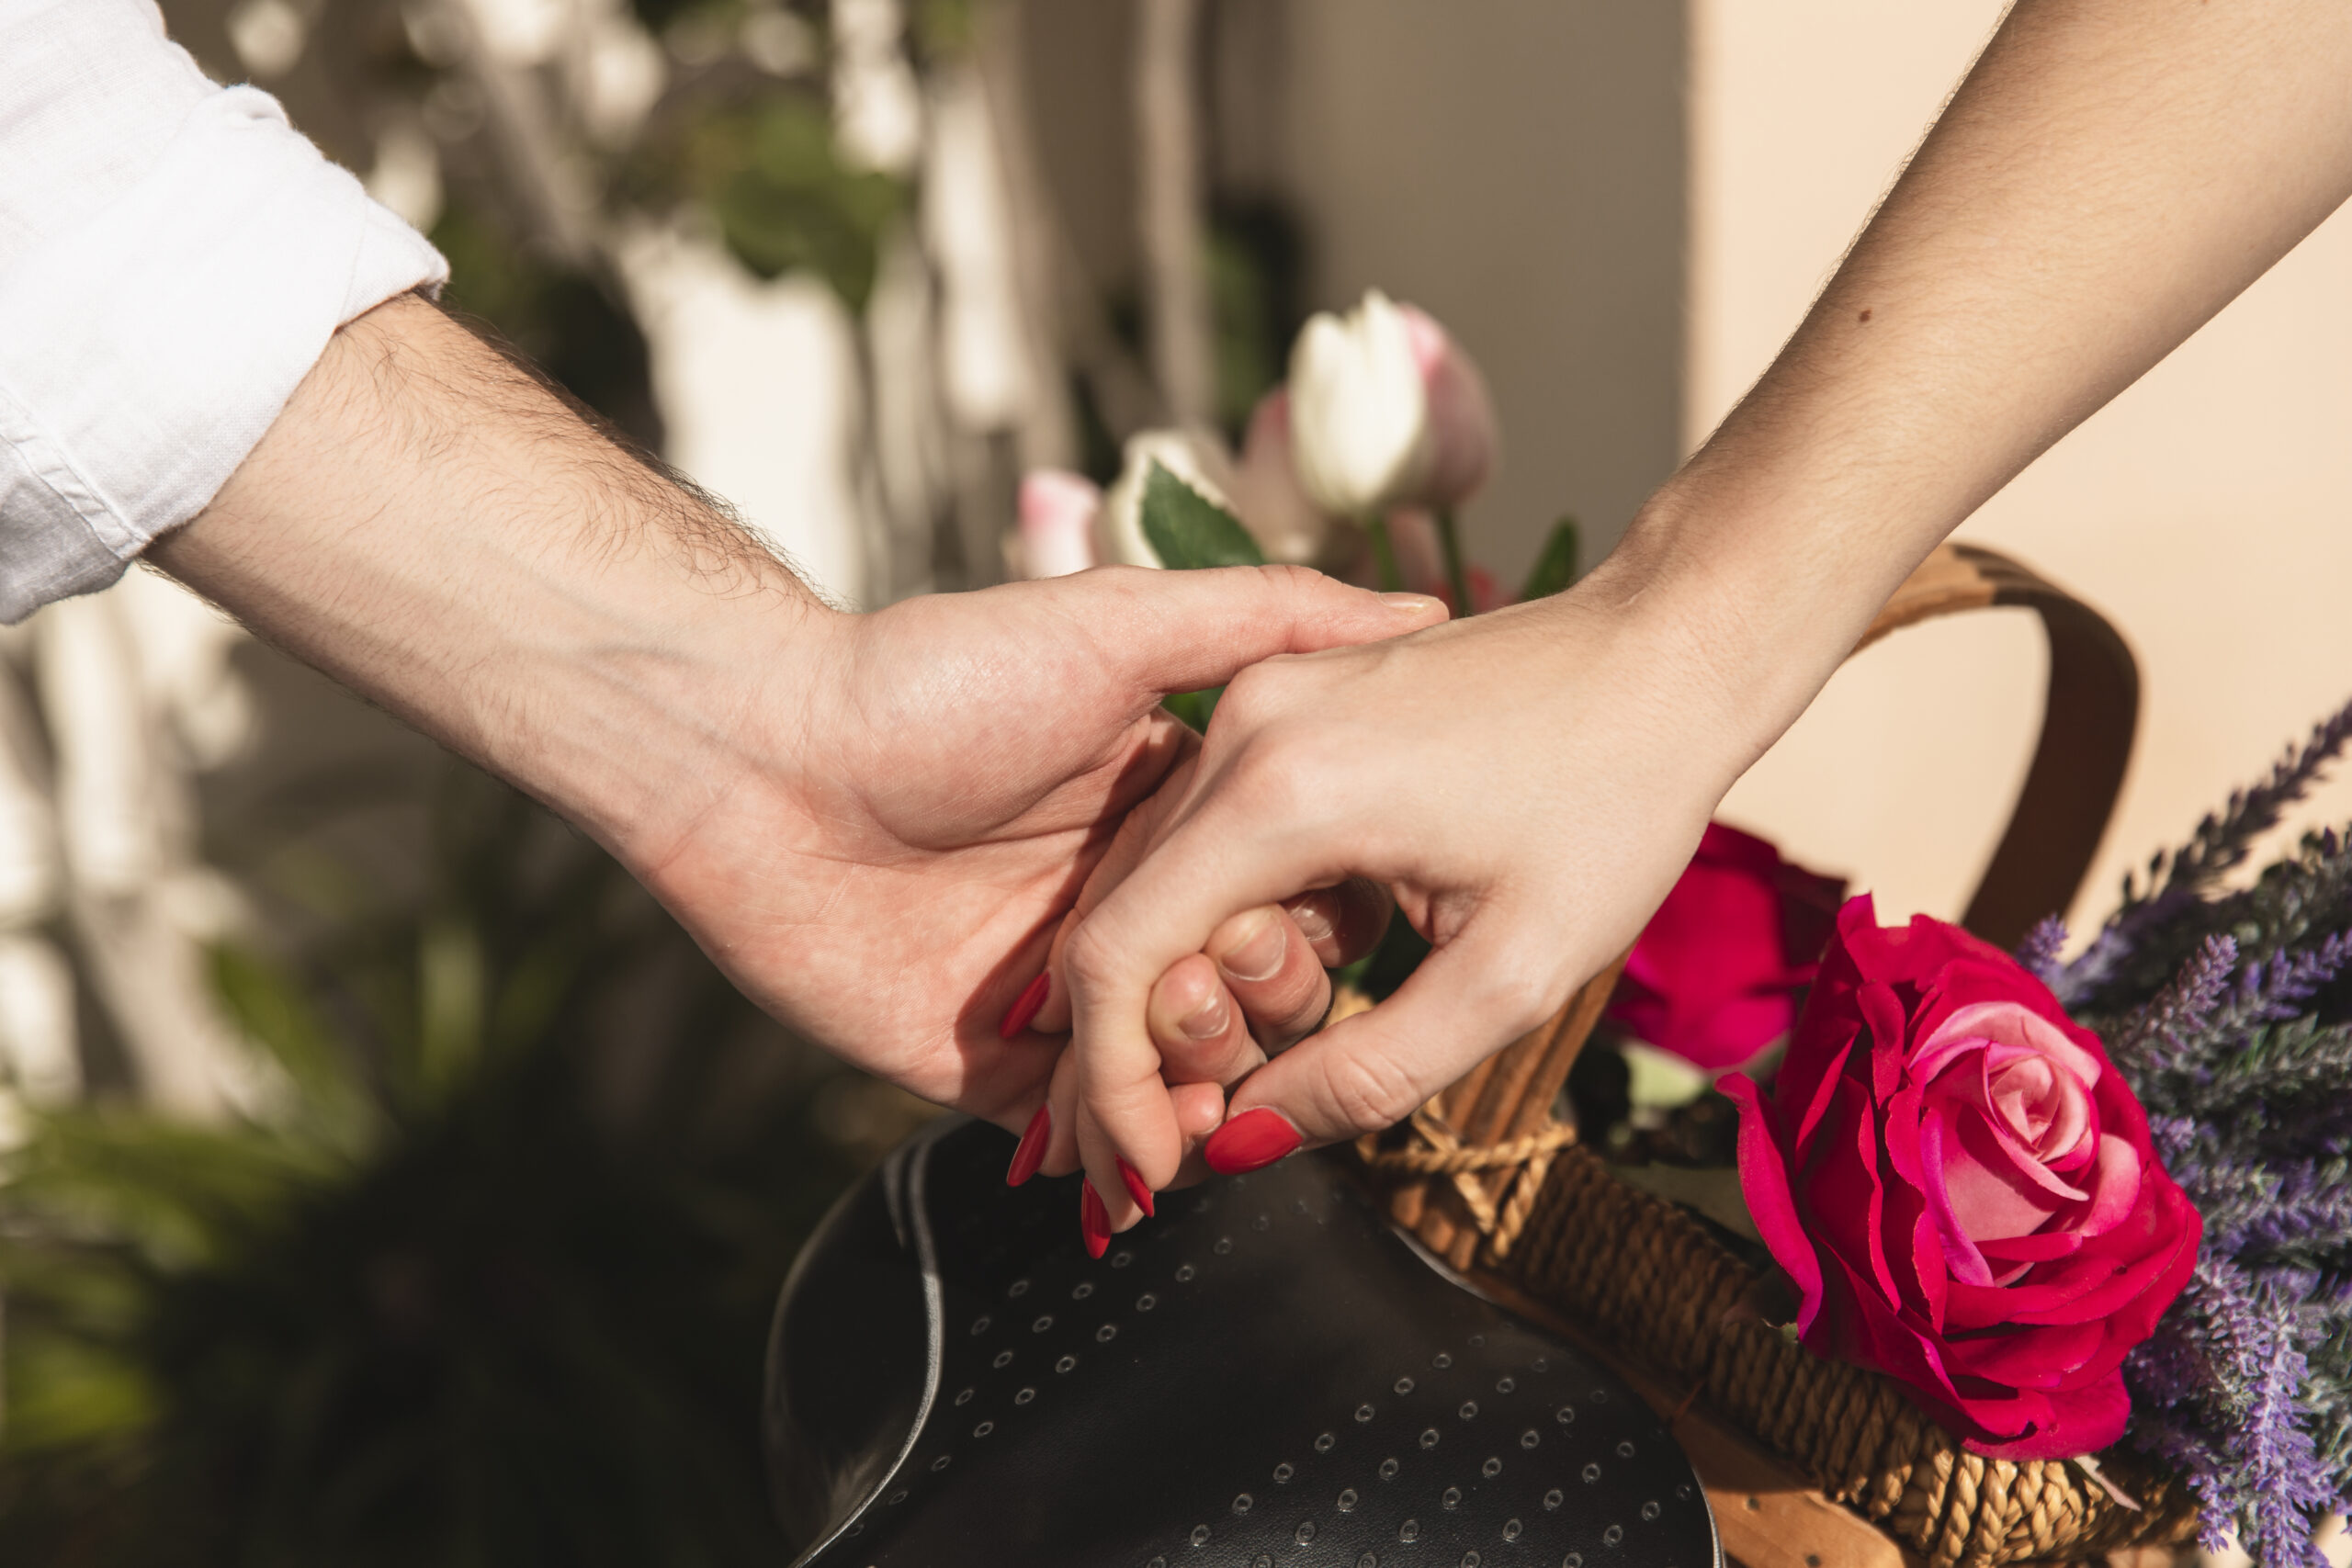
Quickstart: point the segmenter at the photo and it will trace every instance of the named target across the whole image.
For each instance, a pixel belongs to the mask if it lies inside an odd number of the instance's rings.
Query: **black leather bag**
[[[808,1568],[940,1568],[1001,1563],[1027,1568],[1720,1568],[1713,1519],[1690,1465],[1657,1417],[1610,1371],[1480,1297],[1384,1223],[1341,1156],[1309,1156],[1164,1197],[1159,1216],[1119,1236],[1102,1260],[1088,1259],[1071,1223],[1077,1178],[1003,1185],[1013,1140],[992,1126],[951,1118],[900,1148],[835,1208],[797,1262],[778,1304],[763,1416],[775,1496]]]

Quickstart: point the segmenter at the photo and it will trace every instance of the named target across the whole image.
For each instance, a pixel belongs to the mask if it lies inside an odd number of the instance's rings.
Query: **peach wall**
[[[2120,813],[2075,913],[2079,923],[2105,913],[2122,871],[2168,843],[2352,691],[2352,214],[2340,213],[2190,342],[2050,453],[1963,526],[1959,536],[2016,554],[2106,611],[2135,645],[2144,677],[2140,749]],[[1684,440],[1695,445],[1770,359],[1999,14],[1990,0],[1891,6],[1881,0],[1691,0],[1690,238]],[[2042,660],[2030,615],[2009,611],[1905,634],[1854,661],[1782,742],[1734,791],[1724,815],[1773,835],[1792,854],[1877,888],[1883,912],[1958,912],[2020,777],[2038,708]],[[2331,786],[2311,815],[2340,821],[2352,814],[2352,787]]]

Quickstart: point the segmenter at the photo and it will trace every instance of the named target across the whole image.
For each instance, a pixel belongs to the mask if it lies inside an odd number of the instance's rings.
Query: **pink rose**
[[[1024,474],[1018,490],[1017,509],[1023,575],[1030,580],[1076,573],[1096,565],[1092,534],[1102,502],[1102,491],[1083,476],[1060,470],[1040,469]]]
[[[2201,1218],[2154,1157],[2143,1111],[2091,1033],[2073,1024],[2051,993],[2007,955],[1953,926],[1918,916],[1905,928],[1878,928],[1869,897],[1846,904],[1769,1101],[1747,1077],[1727,1076],[1719,1086],[1740,1104],[1739,1165],[1743,1188],[1759,1232],[1802,1297],[1797,1325],[1805,1347],[1890,1375],[1977,1452],[2006,1459],[2059,1458],[2098,1450],[2120,1438],[2129,1408],[2119,1367],[2188,1282],[2201,1232]]]
[[[1708,826],[1697,853],[1638,938],[1610,1005],[1611,1017],[1641,1041],[1712,1070],[1737,1066],[1791,1031],[1796,1013],[1795,994],[1813,978],[1844,884],[1783,862],[1771,843],[1716,821]]]

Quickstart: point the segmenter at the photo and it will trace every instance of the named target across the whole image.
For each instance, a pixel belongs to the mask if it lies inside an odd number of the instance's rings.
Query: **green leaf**
[[[1204,734],[1223,688],[1217,687],[1200,691],[1171,694],[1163,699],[1162,706],[1196,732]]]
[[[1165,567],[1179,570],[1266,564],[1262,551],[1237,518],[1171,472],[1163,464],[1154,461],[1145,480],[1140,521],[1147,538]]]
[[[1265,557],[1238,520],[1156,460],[1146,477],[1141,510],[1142,525],[1148,542],[1165,567],[1178,570],[1265,564]],[[1163,706],[1197,732],[1205,732],[1222,687],[1204,691],[1174,694],[1164,699]]]
[[[1442,508],[1437,513],[1436,522],[1448,582],[1453,600],[1453,615],[1464,616],[1477,613],[1471,591],[1465,559],[1462,547],[1454,513],[1451,508]]]
[[[1555,526],[1527,579],[1521,596],[1522,602],[1551,596],[1569,586],[1578,576],[1580,547],[1579,527],[1574,516],[1566,516]]]
[[[209,953],[214,994],[231,1018],[282,1068],[297,1091],[301,1117],[311,1131],[353,1152],[364,1147],[376,1131],[374,1107],[366,1083],[308,994],[293,975],[251,948],[226,942]]]

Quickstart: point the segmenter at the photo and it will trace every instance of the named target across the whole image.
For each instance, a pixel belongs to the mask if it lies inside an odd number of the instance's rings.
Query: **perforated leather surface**
[[[1440,1274],[1379,1219],[1336,1163],[1310,1156],[1164,1198],[1160,1212],[1091,1261],[1078,1245],[1076,1179],[1003,1187],[1012,1141],[992,1127],[952,1124],[898,1153],[813,1240],[780,1304],[766,1398],[770,1461],[781,1506],[810,1544],[808,1568],[926,1568],[1001,1562],[1032,1568],[1717,1568],[1713,1524],[1689,1464],[1656,1416],[1614,1376],[1567,1345],[1511,1317]],[[885,1367],[894,1416],[878,1422],[842,1369]],[[920,1336],[903,1307],[911,1298],[930,1302]]]

